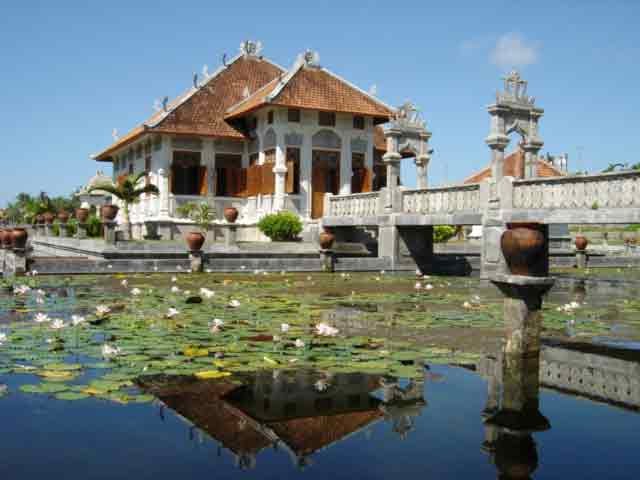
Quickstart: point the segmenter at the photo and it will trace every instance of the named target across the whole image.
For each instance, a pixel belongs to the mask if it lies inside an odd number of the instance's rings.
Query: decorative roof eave
[[[288,84],[300,70],[309,65],[300,56],[291,70],[283,77],[279,79],[275,79],[257,91],[252,95],[232,106],[227,110],[228,114],[224,118],[227,120],[232,120],[246,115],[260,108],[270,104],[278,105],[277,98]],[[352,88],[387,111],[387,115],[376,115],[366,114],[382,121],[376,123],[383,123],[396,113],[396,109],[376,98],[340,76],[323,67],[315,67],[309,66],[309,68],[316,68],[321,71]],[[242,105],[247,103],[261,95],[270,88],[269,85],[274,82],[277,82],[275,88],[252,106],[246,109],[241,109]],[[344,110],[326,109],[326,111],[334,111],[339,113],[360,114],[365,114],[361,111]],[[295,108],[306,110],[325,110],[320,108],[309,108],[302,106],[295,106]]]
[[[91,155],[91,159],[98,161],[112,162],[111,154],[138,139],[144,134],[152,130],[157,133],[169,133],[178,135],[182,134],[181,132],[163,131],[157,128],[169,115],[186,102],[196,93],[211,81],[216,78],[238,60],[246,55],[240,52],[229,60],[226,64],[221,66],[212,73],[202,84],[197,87],[191,87],[188,91],[177,97],[177,98],[166,111],[161,112],[157,119],[145,122],[131,130],[130,132],[98,154]],[[264,57],[257,57],[260,61],[264,61],[272,65],[282,71],[286,71],[283,67]],[[200,133],[192,133],[197,135],[214,137],[227,138],[226,136],[214,135],[204,135]],[[241,134],[237,137],[228,137],[236,139],[240,138]]]

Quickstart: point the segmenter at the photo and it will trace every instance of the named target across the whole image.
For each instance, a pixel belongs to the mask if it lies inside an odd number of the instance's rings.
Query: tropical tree
[[[143,194],[159,194],[158,188],[152,184],[137,185],[143,180],[149,172],[143,171],[134,175],[122,175],[118,177],[115,183],[107,183],[97,184],[89,188],[89,192],[96,191],[104,191],[114,196],[122,202],[123,214],[123,226],[129,239],[132,239],[132,230],[129,213],[130,206],[138,202]]]

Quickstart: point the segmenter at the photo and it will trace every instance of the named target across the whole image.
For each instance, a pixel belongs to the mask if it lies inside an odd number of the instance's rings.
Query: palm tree
[[[132,237],[132,229],[129,214],[129,209],[130,205],[137,203],[143,194],[159,194],[158,188],[152,184],[146,184],[140,187],[136,187],[140,180],[147,176],[148,172],[143,171],[135,175],[123,175],[119,176],[115,183],[107,183],[94,185],[87,190],[90,192],[98,190],[106,192],[113,195],[121,201],[123,205],[123,218],[124,228],[130,240]]]

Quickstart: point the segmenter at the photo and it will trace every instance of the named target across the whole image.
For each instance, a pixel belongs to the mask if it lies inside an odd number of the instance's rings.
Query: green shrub
[[[96,214],[91,214],[87,220],[87,237],[100,237],[102,232],[101,228],[102,224],[100,219]]]
[[[258,224],[259,230],[273,241],[281,241],[294,240],[302,231],[303,227],[299,217],[295,213],[285,211],[268,215],[262,218]]]
[[[434,227],[434,243],[443,243],[447,241],[455,235],[456,231],[455,227],[451,226],[442,225],[438,225]]]

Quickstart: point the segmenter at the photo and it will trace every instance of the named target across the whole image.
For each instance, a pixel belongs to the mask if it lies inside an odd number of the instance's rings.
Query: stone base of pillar
[[[189,251],[190,268],[192,272],[203,272],[204,256],[204,251],[200,250]]]
[[[507,227],[505,223],[501,221],[489,221],[482,226],[480,279],[486,280],[495,275],[506,274],[507,270],[506,262],[502,253],[501,246],[501,240],[502,234],[506,231]]]
[[[588,263],[588,256],[586,250],[576,250],[575,254],[576,258],[576,267],[579,268],[583,269],[587,267]]]
[[[104,232],[104,237],[105,243],[110,244],[116,244],[116,222],[103,222]]]
[[[335,272],[335,256],[333,250],[327,249],[319,249],[321,264],[322,271],[331,273]]]
[[[390,270],[394,270],[399,260],[399,245],[398,247],[399,238],[398,231],[395,225],[380,225],[378,229],[378,257],[381,258],[387,259],[388,263],[388,267]]]
[[[145,221],[144,224],[146,232],[143,238],[146,240],[158,240],[162,237],[158,233],[158,223],[151,221]]]
[[[45,224],[44,234],[48,237],[53,236],[53,232],[52,225],[50,224]]]
[[[87,238],[87,231],[86,224],[78,224],[77,226],[77,230],[75,236],[75,238],[79,239],[83,239]]]
[[[224,241],[225,247],[230,248],[237,248],[237,226],[230,224],[224,228]]]
[[[44,236],[46,234],[46,230],[44,225],[42,224],[37,224],[36,227],[36,234],[40,236]]]
[[[69,236],[68,234],[68,230],[69,228],[68,224],[59,224],[59,229],[58,236],[62,238],[65,238]]]
[[[10,276],[21,276],[25,275],[27,268],[27,257],[25,249],[14,249],[11,251],[7,250],[5,254],[4,267],[4,274]]]
[[[542,321],[541,309],[543,297],[554,284],[555,279],[548,277],[531,277],[516,275],[495,275],[490,278],[491,282],[497,286],[504,295],[504,318],[506,343],[505,350],[505,355],[539,355],[540,347],[540,336]]]

